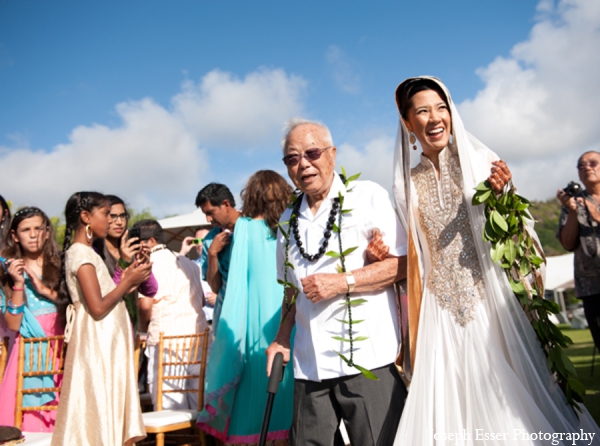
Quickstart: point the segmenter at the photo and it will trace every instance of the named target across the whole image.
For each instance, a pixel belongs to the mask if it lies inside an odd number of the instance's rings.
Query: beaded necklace
[[[334,197],[325,231],[324,232],[324,238],[317,253],[312,255],[307,253],[300,238],[298,226],[298,218],[299,208],[302,201],[303,193],[297,200],[290,218],[290,223],[295,240],[301,256],[311,262],[313,262],[319,259],[325,254],[332,232],[335,222],[337,213],[340,208],[340,197]]]

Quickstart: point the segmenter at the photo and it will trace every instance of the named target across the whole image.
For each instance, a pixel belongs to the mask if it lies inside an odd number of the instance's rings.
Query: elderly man
[[[282,313],[282,323],[276,338],[267,351],[269,374],[275,353],[282,352],[286,363],[290,355],[290,335],[295,324],[294,352],[295,402],[291,439],[294,445],[332,445],[340,419],[344,419],[351,443],[362,446],[392,444],[406,396],[406,389],[394,366],[399,344],[399,331],[393,283],[406,277],[406,235],[399,222],[386,191],[374,183],[366,181],[352,181],[346,185],[334,171],[336,151],[328,128],[321,123],[295,119],[288,124],[288,131],[283,141],[284,162],[291,180],[302,193],[293,206],[284,213],[281,221],[288,234],[278,237],[278,278],[287,282]],[[379,237],[392,250],[382,261],[367,264],[367,247],[374,237]],[[341,271],[341,252],[343,257],[346,272]],[[292,306],[295,287],[300,292]],[[349,306],[346,299],[347,292],[354,305]]]
[[[583,300],[585,315],[596,346],[600,350],[600,153],[593,151],[589,151],[580,156],[577,165],[580,178],[586,189],[577,193],[558,189],[557,196],[563,206],[557,236],[565,249],[574,253],[575,296]]]

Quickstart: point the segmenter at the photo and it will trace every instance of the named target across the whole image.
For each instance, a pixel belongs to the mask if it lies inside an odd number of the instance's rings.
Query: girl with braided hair
[[[64,379],[52,445],[129,445],[145,437],[133,361],[132,331],[123,297],[149,277],[152,268],[148,258],[141,256],[130,266],[124,270],[119,284],[114,283],[104,262],[92,247],[94,239],[105,238],[108,232],[110,210],[108,201],[104,195],[94,192],[79,192],[70,197],[65,208],[66,226],[60,284],[60,295],[70,303],[66,332],[67,350]]]
[[[60,271],[60,253],[54,238],[53,228],[47,215],[37,207],[25,207],[16,212],[5,236],[4,258],[0,257],[0,306],[4,321],[9,329],[17,333],[17,343],[19,337],[32,338],[59,335],[64,333],[64,317],[65,305],[57,305],[59,275]],[[15,414],[15,401],[17,378],[18,349],[13,347],[0,390],[0,425],[13,425]],[[52,411],[34,412],[24,413],[22,428],[28,432],[52,432],[56,413]],[[23,401],[24,406],[37,406],[57,403],[54,393],[26,394]],[[24,378],[24,388],[40,388],[39,378]],[[49,386],[53,387],[51,378],[46,376],[43,380],[50,380]]]

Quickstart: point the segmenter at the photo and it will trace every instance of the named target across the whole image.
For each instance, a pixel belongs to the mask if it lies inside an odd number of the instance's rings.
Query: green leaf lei
[[[295,269],[289,260],[289,252],[291,231],[290,222],[298,216],[297,200],[301,200],[303,195],[299,195],[293,195],[289,206],[292,210],[290,220],[278,223],[279,228],[285,239],[285,244],[284,279],[277,281],[284,286],[284,292],[285,312],[281,322],[283,324],[296,301],[299,291],[297,287],[288,280],[288,268]],[[368,339],[368,337],[364,336],[354,337],[353,332],[353,326],[364,321],[362,320],[352,320],[352,308],[365,303],[366,299],[359,298],[355,299],[350,299],[350,293],[346,291],[345,300],[341,305],[346,305],[348,312],[348,320],[336,319],[340,323],[348,325],[348,337],[332,336],[332,339],[350,343],[350,353],[349,358],[334,350],[334,351],[349,367],[353,367],[360,371],[367,379],[378,380],[377,376],[369,370],[355,363],[353,358],[354,352],[354,343]],[[329,250],[325,255],[341,261],[337,266],[338,273],[344,273],[347,271],[345,261],[346,257],[358,248],[356,247],[351,247],[344,250],[341,236],[343,215],[350,213],[353,209],[343,209],[344,196],[340,191],[339,196],[340,210],[338,214],[338,223],[333,225],[332,231],[338,233],[339,247],[339,251]],[[341,177],[348,193],[353,190],[348,188],[351,182],[354,181],[360,177],[360,173],[354,175],[349,178],[346,174],[345,169],[341,167],[342,172]],[[285,288],[291,288],[294,292],[292,298],[288,299]],[[287,231],[283,226],[288,225]]]
[[[473,205],[485,204],[486,223],[482,234],[483,240],[491,243],[491,256],[494,262],[499,263],[504,270],[513,291],[529,318],[547,359],[547,364],[565,395],[569,405],[581,412],[579,404],[583,402],[585,388],[578,378],[575,368],[563,349],[572,344],[572,340],[561,332],[549,319],[549,315],[559,313],[560,307],[555,302],[544,299],[544,290],[539,268],[545,262],[545,258],[541,248],[526,229],[526,220],[532,218],[527,209],[532,205],[528,200],[518,195],[510,180],[502,193],[498,197],[494,192],[488,180],[482,182],[475,188],[476,192],[472,200]],[[531,284],[527,277],[532,278]]]

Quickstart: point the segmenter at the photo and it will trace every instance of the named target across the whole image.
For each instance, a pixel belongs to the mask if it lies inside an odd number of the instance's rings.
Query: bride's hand
[[[381,235],[379,229],[375,229],[373,237],[366,249],[366,258],[369,263],[373,263],[384,260],[388,255],[390,248],[385,244]]]
[[[504,187],[510,180],[513,177],[506,163],[503,160],[493,161],[492,164],[491,173],[488,179],[492,188],[496,193],[500,193]]]

